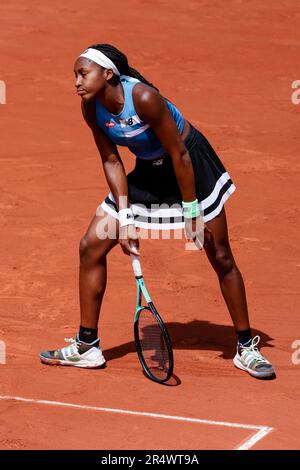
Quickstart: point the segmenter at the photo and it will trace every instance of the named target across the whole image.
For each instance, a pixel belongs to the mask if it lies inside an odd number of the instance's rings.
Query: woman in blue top
[[[111,192],[101,204],[101,213],[97,212],[80,244],[80,297],[81,323],[76,338],[67,340],[71,344],[60,349],[42,352],[39,357],[45,364],[56,364],[90,368],[99,367],[105,364],[98,336],[98,323],[100,308],[106,285],[106,255],[119,242],[125,254],[138,254],[139,243],[136,229],[185,229],[187,239],[199,249],[204,248],[210,262],[218,277],[222,293],[230,313],[237,336],[237,350],[233,365],[258,378],[269,378],[275,375],[272,365],[260,353],[257,347],[259,337],[252,338],[248,316],[244,283],[233,256],[229,242],[224,203],[234,191],[235,187],[227,171],[206,138],[187,121],[173,104],[162,96],[157,89],[128,64],[126,56],[113,46],[106,44],[91,45],[76,61],[74,68],[77,92],[81,99],[82,112],[86,122],[91,129],[102,160],[105,176]],[[128,147],[136,157],[136,164],[134,169],[127,177],[116,145]],[[117,226],[117,232],[112,228]]]

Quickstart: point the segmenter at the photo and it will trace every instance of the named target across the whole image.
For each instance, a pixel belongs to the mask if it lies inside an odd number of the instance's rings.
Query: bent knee
[[[231,272],[235,265],[235,262],[231,252],[229,248],[223,249],[225,248],[217,250],[216,250],[214,262],[214,266],[216,271],[219,275],[223,276]]]
[[[101,249],[101,242],[99,239],[97,242],[97,247],[95,242],[89,237],[85,235],[80,241],[79,248],[79,252],[80,260],[81,262],[90,261],[98,259],[101,254],[102,250]]]
[[[87,237],[85,236],[80,240],[79,247],[79,251],[80,259],[82,259],[86,257],[91,249],[89,241]]]
[[[105,258],[109,251],[118,243],[118,239],[114,240],[103,239],[103,240],[96,237],[91,236],[87,233],[80,241],[79,248],[80,263],[98,263],[101,259]]]

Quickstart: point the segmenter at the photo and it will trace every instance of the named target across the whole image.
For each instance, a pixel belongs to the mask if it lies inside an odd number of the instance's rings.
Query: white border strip
[[[159,217],[168,216],[178,216],[182,215],[182,209],[181,205],[177,202],[178,208],[171,208],[167,207],[163,208],[158,207],[158,209],[145,208],[143,205],[140,207],[134,204],[132,206],[134,214],[145,216]],[[231,178],[228,172],[224,172],[219,178],[216,182],[213,190],[208,197],[200,201],[201,210],[203,211],[213,205],[219,196],[222,189],[225,185]],[[232,193],[236,188],[233,182],[224,194],[228,192]],[[110,192],[108,195],[108,197],[111,201],[115,203],[114,195]],[[214,212],[217,210],[216,208]]]
[[[149,230],[153,231],[158,230],[172,230],[183,229],[184,227],[184,222],[180,222],[169,224],[171,223],[151,223],[143,222],[136,220],[135,221],[135,227]],[[104,201],[101,204],[101,208],[115,219],[118,220],[118,213],[113,209]],[[136,213],[135,209],[133,212]]]
[[[204,222],[207,222],[211,220],[215,217],[220,213],[223,206],[230,196],[232,194],[233,194],[236,189],[235,185],[233,184],[231,184],[231,185],[223,195],[217,208],[213,211],[209,213],[205,216],[203,218]]]
[[[254,435],[242,443],[239,444],[237,448],[233,449],[236,450],[248,450],[252,448],[257,442],[261,440],[274,430],[274,428],[263,426],[262,425],[260,431],[259,431]]]
[[[170,207],[165,203],[157,204],[157,208],[148,208],[141,204],[142,205],[136,204],[130,204],[133,211],[134,215],[140,215],[146,217],[182,217],[183,213],[182,207],[180,203],[176,203],[176,207]],[[115,199],[111,191],[108,195],[108,197],[111,201],[115,203]],[[113,209],[117,217],[118,217],[118,213]]]
[[[227,171],[226,173],[225,171],[219,178],[216,182],[215,186],[213,190],[208,197],[207,197],[201,201],[202,208],[203,210],[207,208],[213,204],[216,200],[218,197],[221,190],[230,178],[230,176]]]
[[[253,436],[237,446],[234,450],[248,450],[252,447],[259,441],[268,435],[274,428],[263,426],[251,425],[236,423],[217,421],[208,420],[161,414],[156,413],[142,412],[127,410],[82,405],[62,402],[32,399],[22,397],[4,396],[0,396],[0,400],[7,400],[54,406],[62,406],[68,408],[104,412],[108,412],[127,415],[141,416],[153,418],[158,418],[179,421],[210,425],[222,426],[227,427],[253,430],[257,431]]]
[[[141,215],[145,217],[161,217],[165,216],[166,218],[171,217],[182,216],[182,211],[175,209],[160,209],[154,211],[150,209],[146,210],[141,208],[134,205],[130,205],[133,211],[134,215]],[[156,223],[142,222],[135,219],[135,227],[152,230],[175,230],[184,228],[184,222],[179,222],[170,224],[166,223]],[[223,195],[220,201],[218,206],[211,212],[205,216],[203,216],[203,220],[205,223],[211,220],[215,217],[220,213],[223,206],[230,196],[235,192],[236,188],[235,184],[231,184],[231,185]],[[118,220],[118,212],[117,212],[107,204],[104,200],[100,205],[103,210],[110,215],[115,219]]]

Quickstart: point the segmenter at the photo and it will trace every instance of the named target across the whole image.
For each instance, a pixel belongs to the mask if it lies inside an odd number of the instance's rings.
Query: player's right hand
[[[124,253],[124,254],[128,255],[132,254],[140,256],[139,247],[139,239],[137,231],[134,225],[130,224],[119,228],[119,242]]]

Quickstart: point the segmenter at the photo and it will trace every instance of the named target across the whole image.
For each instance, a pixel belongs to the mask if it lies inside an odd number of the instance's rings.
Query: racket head
[[[161,383],[167,382],[173,374],[174,362],[172,344],[166,327],[163,321],[152,302],[145,306],[140,307],[136,314],[134,325],[134,333],[137,352],[140,361],[144,371],[149,378],[156,382]]]

